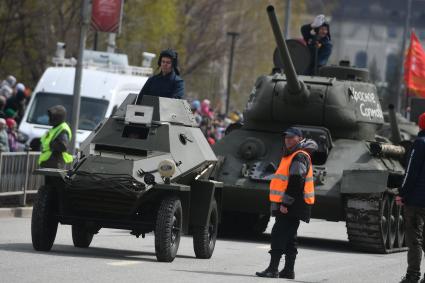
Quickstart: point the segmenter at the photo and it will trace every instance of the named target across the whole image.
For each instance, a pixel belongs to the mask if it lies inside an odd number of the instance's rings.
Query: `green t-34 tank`
[[[250,228],[261,231],[266,228],[270,213],[268,195],[271,176],[275,171],[281,159],[283,142],[282,133],[286,127],[295,126],[301,130],[305,137],[313,139],[318,143],[319,149],[312,156],[314,171],[316,202],[312,211],[312,217],[332,221],[346,221],[348,238],[353,247],[367,251],[385,253],[404,250],[404,239],[403,216],[401,209],[395,204],[394,193],[400,184],[404,171],[401,161],[405,153],[404,147],[391,143],[387,138],[378,136],[376,132],[385,122],[375,86],[368,82],[368,74],[367,70],[343,66],[324,66],[319,71],[319,76],[298,76],[275,15],[273,6],[269,6],[267,10],[284,68],[284,74],[280,72],[259,77],[249,98],[244,113],[244,123],[240,128],[234,129],[213,147],[221,163],[220,169],[216,171],[215,178],[224,184],[222,199],[223,218],[223,229],[237,227],[236,229]]]
[[[136,94],[130,94],[114,114],[99,125],[82,145],[82,156],[71,170],[40,169],[39,173],[46,175],[46,184],[39,189],[33,210],[31,231],[33,246],[36,250],[47,251],[51,249],[54,242],[58,224],[72,225],[72,238],[75,247],[88,248],[94,236],[101,228],[108,228],[128,230],[136,237],[154,231],[156,256],[159,261],[169,262],[174,260],[179,246],[180,238],[183,233],[192,234],[195,254],[199,258],[211,258],[215,245],[219,216],[220,183],[208,179],[218,160],[196,123],[188,103],[184,100],[147,96],[136,98]]]

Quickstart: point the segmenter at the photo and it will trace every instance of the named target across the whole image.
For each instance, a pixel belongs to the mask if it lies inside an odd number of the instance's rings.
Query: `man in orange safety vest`
[[[297,231],[301,220],[307,223],[309,222],[311,213],[311,208],[315,200],[314,191],[313,168],[311,158],[311,153],[317,150],[317,144],[312,140],[303,138],[302,132],[298,128],[290,127],[284,133],[284,153],[279,166],[272,178],[270,184],[270,188],[269,197],[271,204],[272,215],[275,216],[275,223],[272,229],[271,238],[271,260],[267,269],[261,272],[256,272],[257,276],[262,277],[295,279],[294,265],[297,253]],[[285,267],[279,273],[278,268],[281,257],[285,252]]]

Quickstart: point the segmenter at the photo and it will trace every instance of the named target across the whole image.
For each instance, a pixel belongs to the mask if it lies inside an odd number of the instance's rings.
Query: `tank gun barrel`
[[[292,61],[290,57],[289,51],[284,39],[281,29],[276,16],[274,7],[270,4],[267,8],[267,11],[276,42],[278,50],[284,66],[284,71],[287,79],[288,91],[292,94],[297,94],[302,91],[302,87],[299,81]]]
[[[390,144],[376,142],[372,142],[371,144],[370,142],[370,152],[371,152],[373,156],[382,157],[395,158],[400,159],[404,158],[406,151],[404,147]]]
[[[389,119],[391,130],[391,141],[396,144],[400,144],[402,140],[398,124],[397,120],[396,115],[395,109],[393,104],[390,104],[389,107]]]

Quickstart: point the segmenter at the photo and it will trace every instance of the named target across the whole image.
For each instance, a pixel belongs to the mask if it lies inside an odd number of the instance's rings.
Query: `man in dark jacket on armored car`
[[[184,94],[184,83],[183,79],[179,76],[177,52],[170,49],[168,49],[161,52],[159,56],[158,62],[158,66],[160,69],[160,73],[149,78],[143,87],[139,94],[138,98],[139,102],[144,95],[156,96],[172,98],[182,98]]]

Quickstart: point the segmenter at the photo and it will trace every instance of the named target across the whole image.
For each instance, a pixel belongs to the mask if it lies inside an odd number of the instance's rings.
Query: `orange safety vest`
[[[290,166],[295,155],[299,153],[307,154],[309,161],[309,167],[304,186],[304,202],[311,205],[315,202],[314,189],[313,170],[310,156],[306,151],[298,150],[288,156],[283,157],[277,170],[272,177],[270,184],[270,189],[269,198],[271,202],[278,203],[282,203],[288,186],[289,174]]]

